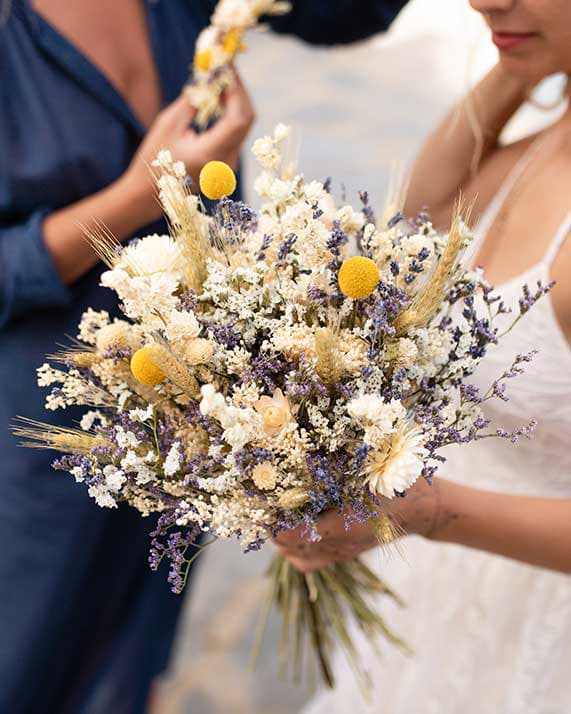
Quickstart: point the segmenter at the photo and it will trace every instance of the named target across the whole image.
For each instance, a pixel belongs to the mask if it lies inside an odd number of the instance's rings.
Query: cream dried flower
[[[278,498],[278,505],[282,508],[288,510],[293,510],[301,507],[309,501],[309,495],[306,489],[299,487],[293,488],[286,491]]]
[[[98,331],[96,337],[96,345],[97,351],[101,354],[110,348],[121,349],[123,350],[128,348],[136,350],[141,346],[140,339],[134,332],[132,326],[124,320],[115,320],[113,323],[105,326]]]
[[[202,338],[195,338],[188,343],[184,352],[184,356],[187,362],[193,366],[206,363],[214,353],[214,346],[209,340]]]
[[[271,490],[275,488],[278,478],[278,474],[275,468],[271,462],[264,462],[256,465],[252,472],[252,479],[257,488],[264,490]]]
[[[389,436],[370,452],[365,466],[366,482],[373,494],[380,495],[390,499],[394,497],[396,492],[401,493],[405,491],[417,480],[423,468],[423,459],[424,451],[421,431],[417,428],[407,424]]]
[[[270,436],[276,436],[287,424],[292,422],[293,418],[288,400],[280,389],[276,389],[272,397],[266,396],[261,397],[254,405],[255,409],[262,416],[264,432]]]

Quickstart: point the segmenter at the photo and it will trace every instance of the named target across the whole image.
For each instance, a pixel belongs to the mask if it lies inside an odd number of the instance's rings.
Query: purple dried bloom
[[[273,236],[266,234],[263,237],[261,246],[259,251],[257,255],[257,260],[260,261],[265,260],[266,254],[265,256],[265,252],[269,247],[273,239]]]
[[[555,284],[555,281],[550,281],[547,285],[543,285],[541,281],[538,281],[535,293],[532,293],[527,284],[522,287],[523,294],[519,301],[520,316],[526,314],[533,306],[537,301],[550,292]]]
[[[460,392],[462,400],[466,402],[475,403],[481,403],[482,399],[479,390],[475,385],[471,384],[464,384],[464,383],[460,385]]]
[[[337,258],[340,256],[341,248],[344,245],[348,242],[348,235],[342,230],[338,221],[334,221],[333,225],[333,229],[327,243],[328,250]]]
[[[241,344],[241,337],[240,333],[236,331],[232,322],[221,324],[217,324],[205,319],[200,319],[199,322],[206,327],[209,333],[214,339],[214,340],[228,349],[233,349],[237,347]]]
[[[283,263],[283,262],[292,250],[294,245],[297,240],[297,236],[295,234],[291,234],[279,244],[277,258],[278,264]]]
[[[388,222],[387,224],[388,228],[392,228],[399,224],[404,218],[402,212],[398,211]]]
[[[197,300],[196,295],[194,291],[189,289],[181,293],[179,297],[179,303],[178,307],[184,312],[195,312],[197,305]]]
[[[370,204],[369,195],[367,191],[359,191],[359,197],[362,204],[362,212],[364,216],[367,223],[370,224],[376,225],[376,218],[373,210]]]

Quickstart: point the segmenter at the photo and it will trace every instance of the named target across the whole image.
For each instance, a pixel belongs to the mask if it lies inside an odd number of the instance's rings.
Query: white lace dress
[[[415,536],[401,541],[402,558],[395,554],[389,560],[377,551],[368,555],[369,561],[410,606],[402,611],[384,598],[378,604],[393,628],[416,649],[415,657],[407,657],[381,641],[379,658],[360,633],[354,633],[375,685],[369,701],[365,701],[342,655],[336,662],[337,690],[318,694],[303,714],[571,714],[571,577],[455,545],[432,543]],[[493,401],[486,412],[508,430],[535,416],[540,422],[534,439],[513,445],[507,441],[492,439],[447,451],[449,460],[440,472],[449,479],[475,487],[506,493],[571,498],[571,350],[557,321],[549,295],[542,300],[486,358],[473,382],[486,387],[510,364],[514,355],[537,348],[541,351],[524,376],[510,382],[510,402]],[[571,230],[571,213],[562,225],[543,260],[499,289],[508,304],[516,305],[523,282],[534,288],[537,279],[547,283],[551,264]],[[510,188],[507,184],[480,223],[482,241]]]

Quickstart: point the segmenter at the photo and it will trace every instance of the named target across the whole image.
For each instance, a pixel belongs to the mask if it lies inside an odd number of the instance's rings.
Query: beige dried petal
[[[192,366],[206,363],[214,353],[214,346],[209,340],[202,338],[197,338],[190,341],[185,350],[184,355],[187,362]]]
[[[294,488],[284,492],[278,499],[278,505],[282,508],[288,510],[293,510],[301,507],[309,501],[309,494],[304,488],[298,487],[299,488]]]

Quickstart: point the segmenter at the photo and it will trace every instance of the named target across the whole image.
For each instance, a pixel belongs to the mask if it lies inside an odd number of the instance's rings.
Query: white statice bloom
[[[128,400],[134,396],[127,383],[120,383],[109,388],[111,395],[116,399],[116,403],[117,411],[123,411]]]
[[[265,169],[276,171],[279,167],[281,160],[281,155],[274,139],[269,136],[265,136],[256,140],[253,145],[251,151],[260,165]]]
[[[281,122],[276,125],[274,129],[273,136],[275,142],[280,143],[287,139],[291,133],[291,127]]]
[[[198,478],[197,481],[197,487],[209,493],[218,494],[224,494],[231,490],[234,483],[229,473],[225,472],[214,477]]]
[[[233,391],[232,398],[232,402],[235,406],[242,407],[248,407],[253,408],[260,398],[260,391],[258,385],[254,382],[246,382],[246,383],[236,386]]]
[[[414,341],[408,338],[401,338],[397,340],[397,348],[396,350],[397,354],[396,358],[398,366],[406,368],[411,368],[418,356],[418,349]]]
[[[330,195],[326,192],[322,183],[318,181],[313,181],[309,183],[304,185],[303,190],[304,195],[306,199],[312,206],[316,203],[320,204],[322,202],[326,200],[326,197]]]
[[[143,277],[130,275],[128,271],[120,267],[116,267],[112,270],[104,272],[101,277],[101,285],[115,291],[123,303],[125,314],[132,319],[136,320],[140,319],[152,327],[162,327],[163,323],[156,313],[167,314],[177,306],[178,298],[175,293],[179,289],[182,278],[181,273],[171,272],[159,272]]]
[[[383,496],[390,499],[394,497],[396,492],[402,493],[412,486],[420,475],[424,465],[425,450],[423,444],[423,434],[417,427],[406,424],[371,449],[364,467],[367,484],[372,493]]]
[[[153,234],[140,239],[128,245],[122,252],[119,266],[125,268],[134,275],[143,276],[150,276],[160,273],[165,273],[181,275],[184,270],[184,259],[176,242],[171,236]]]
[[[126,481],[126,477],[122,471],[112,464],[108,464],[103,469],[103,474],[105,478],[105,483],[108,489],[115,492],[119,492]]]
[[[271,187],[274,180],[273,175],[268,171],[264,171],[255,179],[253,187],[256,194],[260,197],[264,199],[269,199]]]
[[[297,180],[291,180],[275,179],[272,183],[269,190],[269,196],[271,200],[278,202],[284,202],[293,198],[297,185]]]
[[[223,413],[220,414],[218,418],[224,430],[223,435],[223,439],[231,446],[233,450],[238,450],[244,447],[248,443],[255,441],[258,437],[262,428],[262,418],[254,409],[248,408],[241,408],[230,405],[227,405]]]
[[[94,410],[88,410],[82,417],[80,421],[80,428],[84,431],[90,431],[93,427],[97,420],[101,422],[104,418],[101,412]]]
[[[228,374],[241,375],[246,371],[250,364],[251,354],[245,349],[241,347],[237,347],[231,350],[227,349],[220,352],[220,361],[225,367]]]
[[[364,394],[351,400],[347,405],[347,410],[350,416],[359,421],[368,422],[376,427],[386,434],[394,432],[397,423],[406,417],[406,410],[402,403],[397,400],[393,400],[386,402],[379,396],[375,394]]]
[[[347,205],[338,210],[334,219],[338,221],[342,230],[349,234],[355,234],[365,225],[365,219],[362,212],[354,210],[351,206]]]
[[[201,328],[194,312],[174,309],[166,317],[166,324],[165,331],[168,341],[179,347],[183,347],[188,342],[198,337],[200,333]]]
[[[74,478],[77,483],[82,483],[85,481],[84,470],[81,466],[76,466],[71,468],[69,472]]]
[[[165,476],[174,476],[180,469],[182,464],[181,451],[181,442],[175,441],[172,445],[167,454],[163,468]]]
[[[290,7],[289,2],[277,0],[220,0],[211,19],[211,24],[223,30],[228,30],[233,28],[246,29],[254,26],[257,22],[259,17],[263,15],[269,15],[282,14],[288,11]]]
[[[88,489],[88,495],[96,500],[97,505],[103,508],[117,508],[117,502],[113,497],[105,483],[97,483],[99,484],[90,485]]]
[[[322,214],[319,219],[329,231],[332,230],[334,221],[336,220],[337,208],[332,194],[328,192],[324,192],[324,194],[319,201],[318,207]]]
[[[315,404],[307,404],[307,414],[310,422],[314,429],[314,436],[319,444],[329,446],[333,435],[331,426],[328,418],[324,416],[321,410]]]
[[[108,311],[95,311],[91,308],[88,308],[86,312],[83,313],[79,326],[79,332],[77,336],[80,341],[90,344],[95,345],[98,332],[104,327],[108,325],[110,320]]]
[[[303,352],[308,359],[315,357],[315,328],[303,323],[298,323],[294,324],[286,324],[276,328],[270,340],[270,342],[275,352],[281,352],[289,358],[297,359]]]
[[[136,474],[135,478],[137,483],[142,486],[154,480],[156,474],[154,470],[148,466],[148,463],[145,457],[141,457],[134,450],[129,450],[122,459],[120,464],[123,471]]]
[[[180,161],[175,161],[170,151],[165,149],[163,149],[158,152],[156,159],[152,162],[152,166],[160,169],[164,173],[171,173],[180,179],[184,179],[186,175],[186,168],[184,163]]]
[[[204,385],[201,390],[202,397],[199,408],[202,414],[215,418],[224,429],[223,438],[234,450],[240,449],[246,444],[256,439],[262,428],[261,418],[253,408],[240,408],[228,403],[222,394],[216,391],[212,385]]]
[[[115,440],[118,447],[122,449],[133,448],[137,448],[141,442],[133,432],[125,430],[122,426],[118,425],[115,428]]]
[[[372,258],[381,270],[385,270],[383,277],[390,279],[389,260],[394,257],[395,250],[393,239],[397,232],[394,229],[386,231],[379,231],[374,228],[370,229],[368,225],[365,230],[365,238],[363,242],[370,252]]]
[[[368,345],[364,340],[357,336],[352,334],[346,330],[342,330],[338,336],[337,347],[343,372],[356,376],[360,373],[363,368],[368,365],[369,361],[367,354],[368,350]]]
[[[45,363],[37,369],[37,383],[39,387],[47,387],[57,383],[62,383],[65,379],[66,373],[61,370],[55,370],[49,363]]]
[[[414,342],[418,350],[418,355],[415,364],[408,370],[410,378],[418,380],[435,376],[441,367],[447,364],[450,353],[454,346],[454,341],[452,336],[449,332],[435,328],[419,328],[412,331],[409,336]]]
[[[196,52],[212,51],[219,43],[220,35],[220,30],[213,26],[209,26],[200,33],[196,43]]]
[[[435,251],[435,246],[434,239],[430,236],[419,234],[414,234],[412,235],[403,237],[400,242],[400,250],[406,255],[411,257],[416,256],[424,249],[428,250],[433,256]]]
[[[128,412],[129,417],[131,420],[143,423],[153,418],[154,412],[154,406],[150,403],[145,409],[139,408],[133,409]]]
[[[218,419],[222,415],[226,408],[226,402],[224,396],[220,393],[216,391],[215,387],[211,384],[202,385],[201,392],[202,396],[199,407],[201,413],[205,416],[211,416]]]

